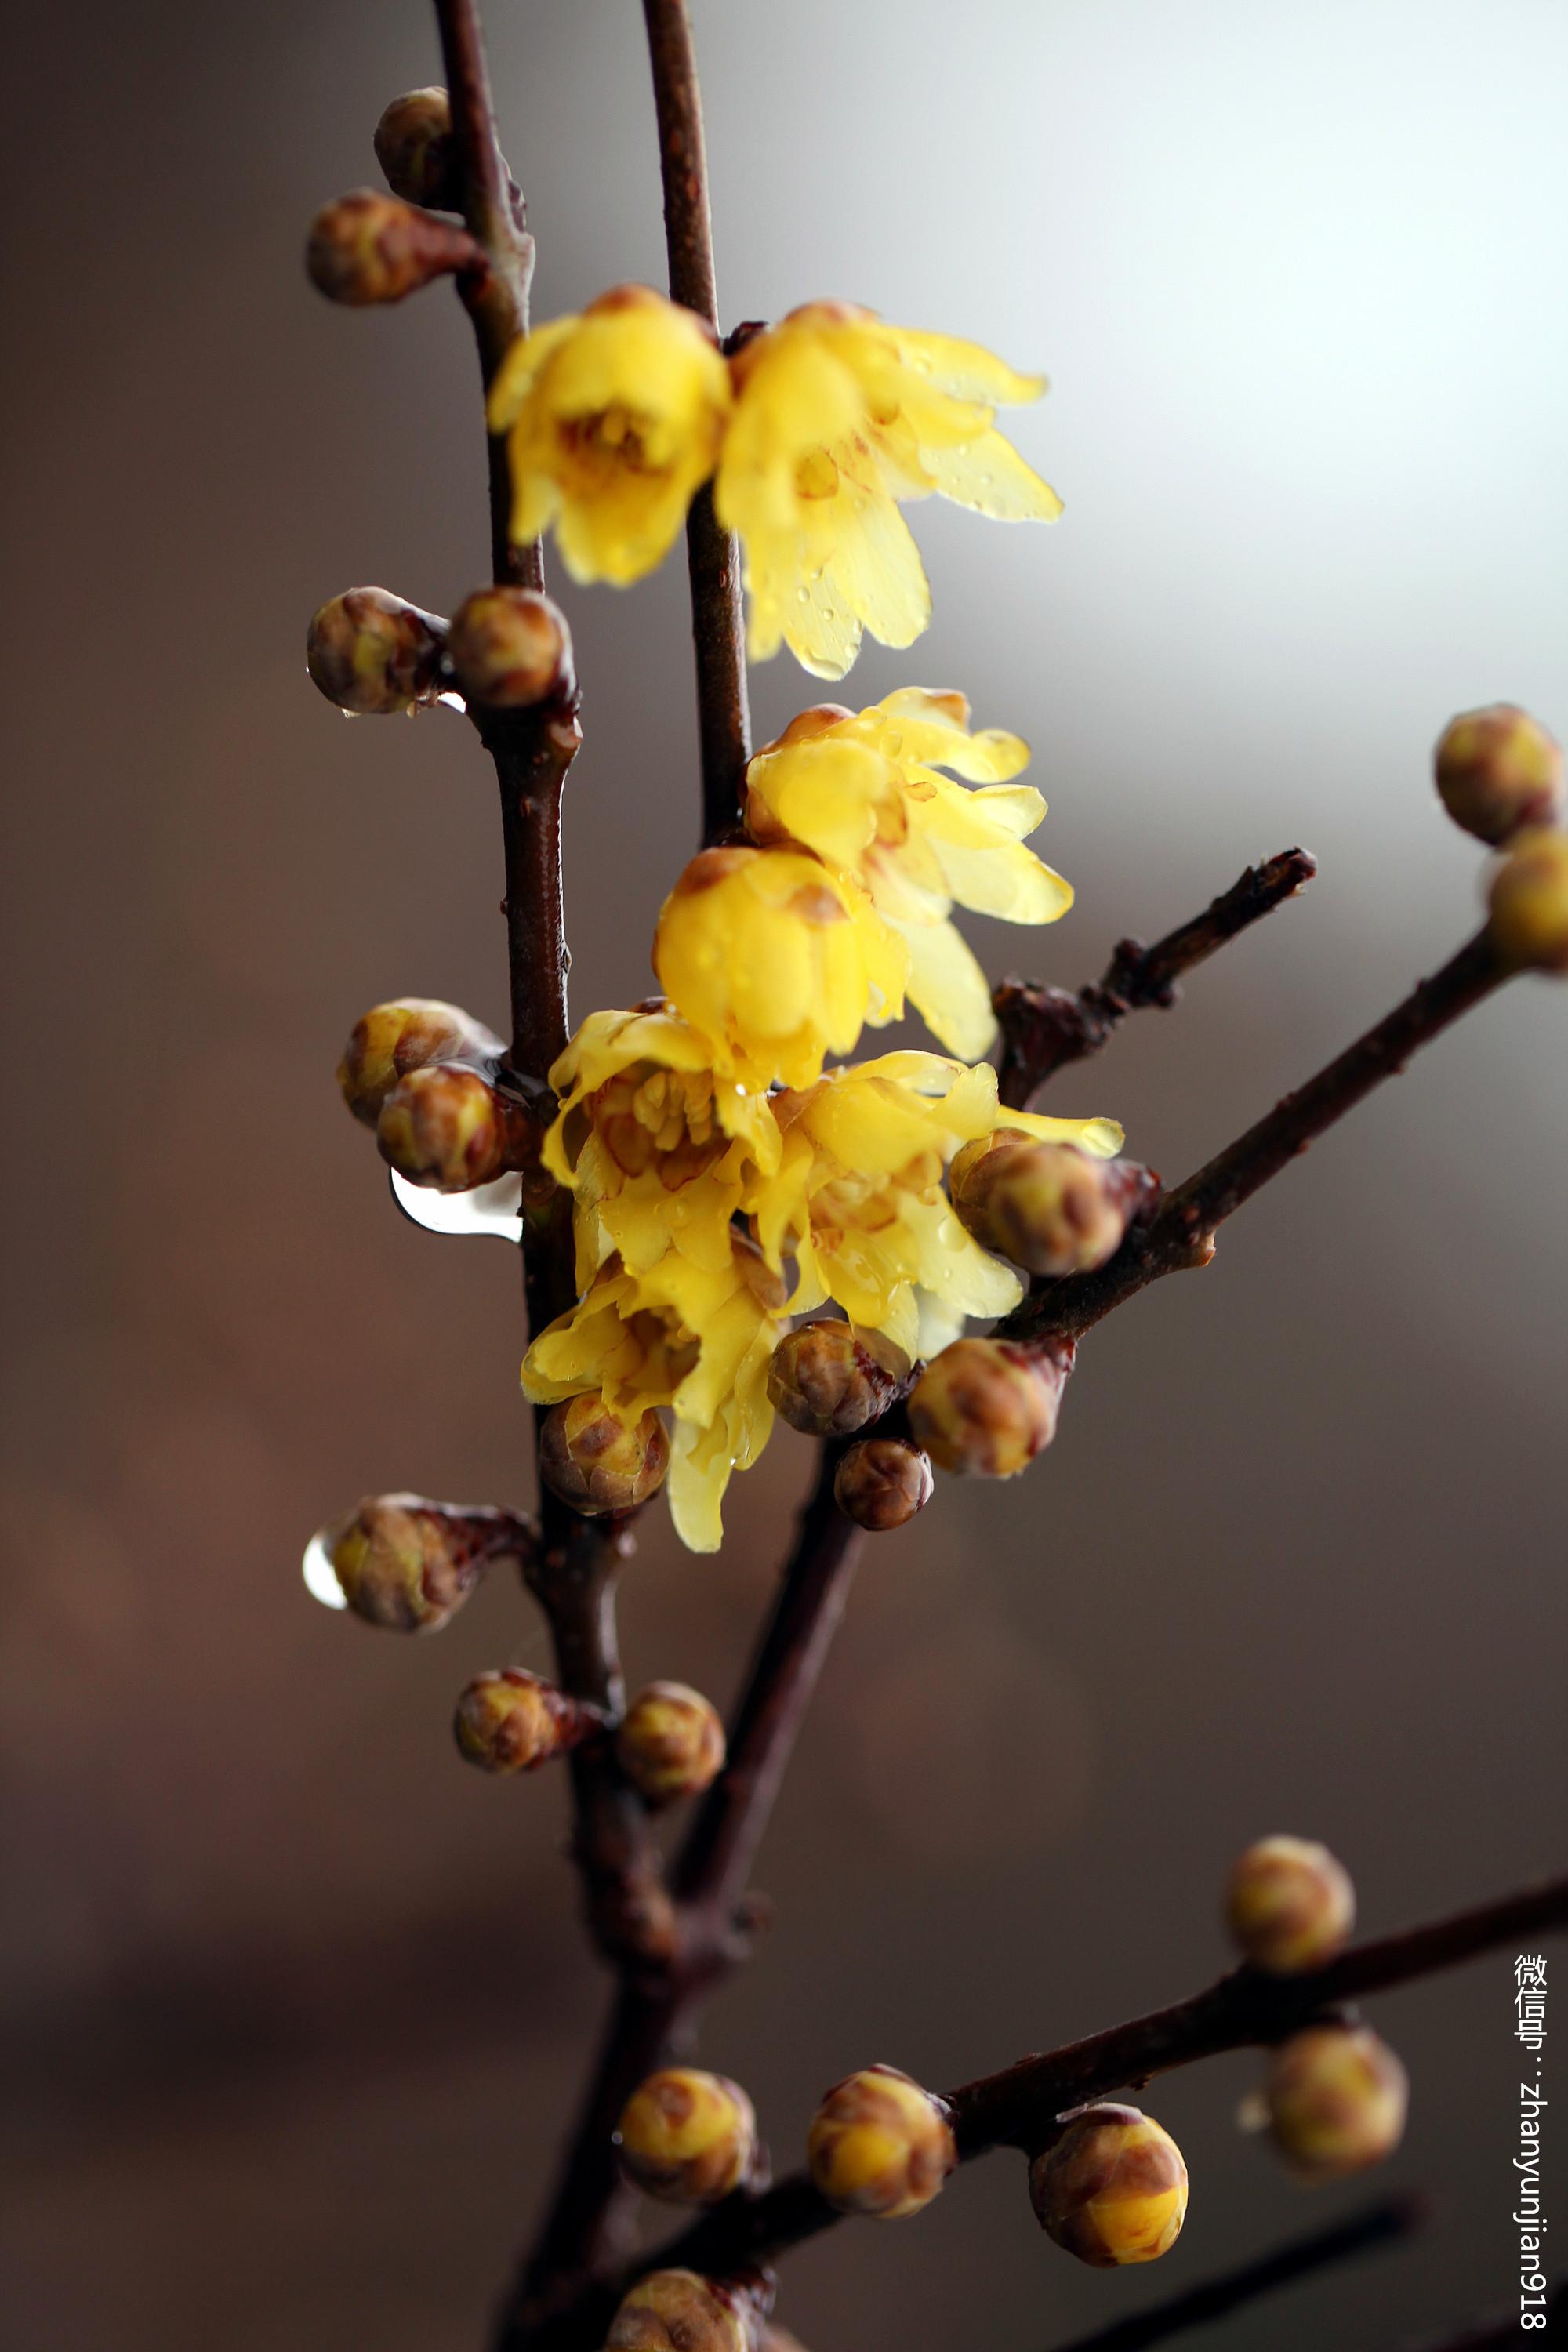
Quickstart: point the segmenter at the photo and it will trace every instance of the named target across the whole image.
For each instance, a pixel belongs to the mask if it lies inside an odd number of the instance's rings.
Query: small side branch
[[[998,1336],[1027,1341],[1076,1338],[1163,1275],[1207,1263],[1215,1228],[1384,1081],[1401,1073],[1413,1055],[1479,1003],[1510,975],[1484,929],[1363,1036],[1172,1192],[1150,1221],[1135,1225],[1114,1257],[1097,1272],[1042,1285],[998,1328]]]
[[[1245,929],[1300,892],[1318,871],[1311,855],[1295,847],[1247,870],[1202,913],[1147,948],[1132,938],[1120,941],[1100,982],[1087,984],[1075,993],[1011,979],[1000,983],[994,999],[1003,1039],[999,1068],[1001,1099],[1011,1109],[1026,1108],[1033,1093],[1058,1069],[1100,1051],[1131,1011],[1150,1007],[1168,1008],[1177,1002],[1179,979]]]
[[[742,575],[738,542],[716,520],[710,485],[697,493],[687,520],[703,796],[703,838],[710,843],[737,824],[750,743]],[[702,319],[718,337],[719,322],[701,101],[687,0],[644,0],[659,143],[671,298]]]

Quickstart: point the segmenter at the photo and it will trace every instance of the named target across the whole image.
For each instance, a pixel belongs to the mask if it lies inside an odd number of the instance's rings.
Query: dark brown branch
[[[1396,2244],[1422,2228],[1429,2217],[1429,2202],[1418,2195],[1394,2196],[1326,2229],[1294,2238],[1256,2261],[1193,2287],[1167,2302],[1123,2317],[1061,2348],[1062,2352],[1143,2352],[1190,2329],[1227,2316],[1256,2301],[1340,2263]]]
[[[1358,1041],[1168,1195],[1152,1219],[1134,1227],[1114,1257],[1096,1272],[1039,1286],[998,1329],[998,1336],[1026,1340],[1075,1338],[1163,1275],[1207,1263],[1215,1228],[1379,1085],[1402,1072],[1413,1054],[1472,1008],[1509,976],[1484,930]]]
[[[1001,1098],[1009,1108],[1026,1108],[1033,1093],[1058,1069],[1100,1051],[1131,1012],[1147,1007],[1168,1008],[1178,1002],[1178,980],[1245,929],[1299,892],[1318,871],[1314,857],[1297,847],[1246,870],[1230,888],[1216,898],[1205,910],[1149,947],[1131,938],[1120,941],[1100,981],[1073,993],[1016,980],[1004,980],[994,994],[1002,1036],[999,1073]]]
[[[1268,2044],[1337,2005],[1461,1963],[1499,1947],[1516,1946],[1568,1925],[1567,1877],[1525,1889],[1462,1914],[1350,1949],[1327,1969],[1295,1977],[1270,1977],[1245,1967],[1188,2000],[979,2079],[947,2094],[961,2161],[999,2146],[1031,2150],[1064,2109],[1226,2051]],[[757,2199],[735,2196],[650,2254],[640,2269],[679,2265],[717,2275],[751,2262],[769,2261],[841,2219],[803,2174],[790,2177]],[[631,2274],[581,2303],[571,2330],[550,2335],[550,2352],[582,2352],[601,2341],[604,2324]]]
[[[736,540],[717,523],[710,486],[700,490],[688,515],[688,540],[703,793],[703,836],[710,843],[738,821],[750,741],[741,563]],[[700,95],[687,0],[644,0],[658,133],[671,298],[700,317],[718,337],[719,322]]]
[[[1479,2322],[1439,2339],[1424,2339],[1418,2347],[1403,2346],[1400,2352],[1501,2352],[1504,2347],[1520,2345],[1522,2334],[1517,2310],[1498,2320]],[[1560,2280],[1551,2288],[1544,2310],[1549,2325],[1540,2331],[1539,2340],[1545,2343],[1568,2321],[1568,2280]],[[1537,2340],[1533,2330],[1523,2334],[1524,2342]]]

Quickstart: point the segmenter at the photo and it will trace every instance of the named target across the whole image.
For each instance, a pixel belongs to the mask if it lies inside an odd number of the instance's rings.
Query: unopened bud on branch
[[[1551,824],[1561,816],[1563,796],[1563,752],[1542,724],[1515,705],[1500,704],[1458,715],[1446,728],[1435,750],[1436,786],[1448,814],[1458,825],[1491,846],[1500,845],[1523,828]]]
[[[439,690],[438,673],[447,624],[377,586],[354,588],[329,601],[314,613],[307,633],[307,670],[321,692],[340,709],[356,715],[395,715],[432,702]]]
[[[1321,1843],[1278,1834],[1256,1843],[1240,1856],[1230,1872],[1225,1913],[1232,1936],[1247,1958],[1271,1973],[1289,1975],[1326,1966],[1344,1947],[1355,1920],[1355,1897],[1349,1874]]]
[[[1065,2117],[1057,2137],[1030,2165],[1029,2186],[1034,2212],[1055,2242],[1091,2266],[1106,2267],[1151,2262],[1167,2252],[1182,2231],[1188,2202],[1188,2175],[1179,2147],[1159,2124],[1131,2105],[1106,2102],[1085,2107]]]
[[[445,1002],[410,997],[374,1006],[353,1025],[336,1074],[345,1101],[356,1119],[376,1128],[382,1107],[397,1084],[413,1072],[436,1063],[467,1065],[489,1074],[499,1067],[504,1050],[501,1040],[470,1014]]]
[[[805,1434],[841,1436],[851,1434],[885,1410],[909,1367],[901,1354],[876,1334],[858,1332],[847,1323],[826,1319],[804,1324],[782,1339],[770,1361],[768,1392],[776,1411],[791,1426]]]
[[[558,1497],[586,1517],[629,1511],[647,1500],[662,1486],[669,1462],[668,1439],[658,1413],[650,1409],[629,1429],[607,1410],[597,1394],[587,1392],[553,1406],[542,1421],[539,1455],[541,1476]]]
[[[325,205],[313,221],[307,249],[307,268],[312,283],[331,300],[354,308],[398,302],[439,277],[482,267],[484,257],[467,230],[390,195],[363,188],[348,194]]]
[[[981,1244],[1036,1275],[1053,1276],[1089,1272],[1106,1263],[1121,1244],[1128,1216],[1127,1188],[1116,1163],[1090,1157],[1069,1144],[1035,1140],[1016,1130],[1003,1129],[962,1147],[949,1171],[949,1192],[959,1220]]]
[[[957,2161],[952,2132],[943,2105],[906,2074],[879,2063],[849,2075],[827,2093],[811,2126],[807,2148],[810,2174],[820,2194],[839,2211],[901,2219],[923,2209],[940,2191]]]
[[[454,211],[461,209],[461,192],[448,94],[443,87],[425,87],[394,99],[384,110],[373,134],[376,158],[393,193],[410,204]]]
[[[500,1556],[521,1558],[530,1543],[529,1530],[513,1515],[502,1511],[443,1505],[409,1493],[364,1497],[354,1511],[323,1529],[316,1539],[330,1564],[349,1609],[369,1622],[401,1632],[427,1633],[445,1625],[468,1598],[492,1560]]]
[[[871,1438],[853,1444],[845,1454],[835,1475],[835,1496],[840,1508],[859,1527],[869,1532],[890,1531],[907,1524],[930,1500],[934,1486],[929,1456],[907,1440]]]
[[[575,684],[570,633],[561,610],[541,592],[499,584],[478,591],[464,600],[452,618],[447,646],[448,662],[457,683],[468,703],[500,709],[531,708],[549,700],[566,701],[573,696]]]
[[[478,1675],[460,1696],[454,1720],[456,1742],[464,1759],[479,1769],[499,1775],[530,1770],[573,1747],[602,1727],[600,1717],[551,1683],[521,1668],[507,1668]]]
[[[1536,969],[1555,973],[1568,972],[1568,832],[1543,827],[1519,834],[1513,840],[1490,887],[1490,933],[1500,957],[1515,969]]]
[[[1274,2052],[1263,2091],[1273,2139],[1294,2168],[1310,2179],[1329,2179],[1356,2172],[1385,2158],[1403,2137],[1408,2101],[1408,2082],[1405,2068],[1392,2051],[1368,2028],[1326,2024],[1306,2029],[1292,2036]]]
[[[677,1682],[657,1681],[645,1688],[631,1704],[616,1733],[616,1752],[622,1769],[649,1804],[663,1805],[700,1793],[711,1784],[724,1766],[727,1744],[721,1720],[712,1704],[699,1692]]]
[[[754,2301],[740,2288],[683,2270],[655,2271],[638,2282],[622,2302],[610,2326],[606,2352],[755,2352],[762,2318]]]
[[[629,2100],[621,2116],[618,2132],[623,2166],[631,2179],[648,2194],[666,2202],[705,2205],[717,2202],[740,2186],[750,2174],[758,2150],[754,2110],[745,2092],[727,2077],[696,2069],[674,2066],[647,2076]]]
[[[527,1153],[531,1129],[522,1107],[498,1090],[481,1072],[465,1065],[441,1062],[420,1067],[402,1078],[382,1104],[377,1125],[377,1143],[383,1158],[409,1182],[447,1192],[472,1190],[521,1165]]]
[[[1061,1392],[1072,1360],[1068,1352],[1043,1354],[1017,1343],[973,1337],[954,1341],[931,1362],[911,1393],[908,1409],[912,1434],[939,1467],[951,1474],[1007,1478],[1020,1473],[1054,1438]]]

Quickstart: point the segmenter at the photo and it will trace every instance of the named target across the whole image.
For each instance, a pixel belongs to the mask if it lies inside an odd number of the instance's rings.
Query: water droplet
[[[303,1556],[301,1570],[306,1588],[313,1598],[326,1607],[340,1612],[346,1610],[347,1603],[324,1544],[321,1531],[310,1539]]]
[[[984,487],[991,487],[994,478],[990,472],[982,472],[978,477],[979,483]]]
[[[809,603],[809,590],[805,585],[802,585],[797,588],[797,598],[803,604]]]
[[[515,1244],[521,1243],[521,1177],[515,1172],[460,1193],[445,1193],[410,1183],[395,1171],[390,1171],[390,1185],[395,1205],[413,1223],[439,1234],[492,1234]]]

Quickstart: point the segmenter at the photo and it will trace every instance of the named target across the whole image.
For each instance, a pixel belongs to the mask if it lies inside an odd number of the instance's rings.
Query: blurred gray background
[[[8,2337],[17,2352],[376,2345],[381,2352],[470,2352],[542,2189],[605,1989],[576,1936],[560,1781],[490,1786],[456,1763],[447,1717],[470,1672],[544,1651],[525,1601],[499,1582],[438,1642],[400,1644],[310,1604],[297,1569],[309,1530],[368,1489],[526,1501],[516,1269],[497,1243],[437,1241],[401,1223],[331,1076],[353,1017],[402,990],[504,1008],[499,835],[487,764],[459,719],[343,725],[303,676],[308,613],[360,581],[448,610],[482,572],[482,454],[468,330],[444,289],[384,316],[334,312],[306,287],[299,254],[314,207],[374,173],[369,133],[384,101],[440,71],[420,0],[279,0],[268,9],[87,4],[9,12],[13,362],[3,448],[12,541],[7,1046],[12,1072],[4,1509]],[[1322,860],[1315,887],[1057,1090],[1059,1108],[1120,1114],[1136,1154],[1179,1176],[1377,1014],[1474,923],[1481,860],[1435,809],[1427,747],[1451,709],[1509,696],[1568,726],[1566,16],[1556,1],[937,0],[698,0],[726,319],[837,294],[990,343],[1055,386],[1016,435],[1068,501],[1050,533],[920,509],[937,619],[911,656],[868,653],[847,690],[962,685],[980,719],[1026,733],[1052,812],[1037,844],[1079,887],[1072,916],[1038,936],[975,928],[992,964],[1076,984],[1126,929],[1152,937],[1263,855],[1303,840]],[[1160,1286],[1086,1344],[1053,1454],[1016,1486],[949,1486],[903,1539],[872,1549],[762,1866],[779,1919],[763,1961],[715,2005],[704,2049],[752,2089],[780,2161],[794,2161],[818,2087],[879,2057],[941,2085],[1197,1987],[1223,1964],[1216,1892],[1234,1851],[1275,1827],[1325,1836],[1352,1867],[1373,1931],[1496,1889],[1562,1856],[1563,1286],[1568,992],[1528,981],[1485,1007],[1226,1228],[1208,1275]],[[1150,2095],[1193,2169],[1187,2232],[1157,2269],[1090,2274],[1044,2242],[1005,2159],[973,2167],[909,2231],[844,2228],[790,2262],[781,2314],[816,2352],[1039,2352],[1360,2200],[1358,2187],[1304,2195],[1233,2122],[1255,2065],[1237,2058],[1170,2077]],[[1510,2294],[1511,1955],[1376,2004],[1415,2082],[1410,2133],[1390,2174],[1447,2199],[1428,2242],[1232,2323],[1224,2344],[1378,2350]],[[683,565],[632,593],[571,593],[588,730],[567,817],[575,1013],[643,993],[652,919],[697,823]],[[632,0],[496,0],[489,14],[505,135],[538,231],[540,316],[663,268],[655,146]],[[693,1560],[653,1514],[625,1589],[630,1667],[731,1693],[806,1457],[786,1431],[734,1496],[724,1555]],[[763,735],[819,691],[781,658],[752,682]]]

